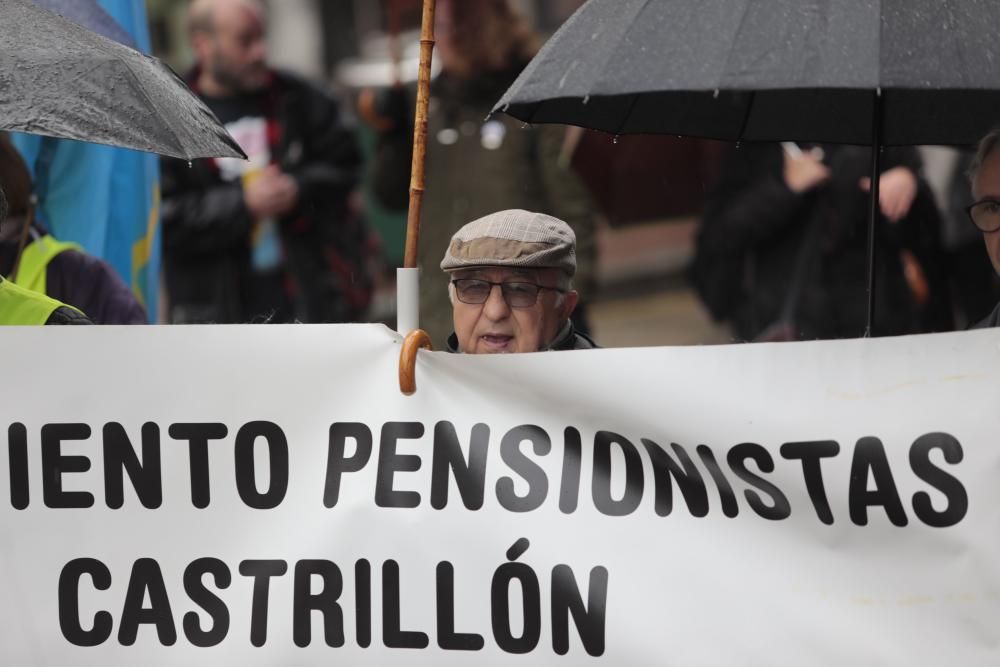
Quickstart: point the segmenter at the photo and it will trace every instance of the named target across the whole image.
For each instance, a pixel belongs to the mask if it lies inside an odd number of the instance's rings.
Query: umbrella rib
[[[619,48],[631,30],[631,26],[623,31],[615,44],[614,48],[609,49],[607,56],[600,68],[599,75],[594,78],[595,82],[603,81],[604,77],[607,72],[612,60],[617,55]],[[644,0],[642,6],[637,9],[631,18],[631,22],[634,23],[635,19],[641,15],[654,0]],[[592,86],[591,91],[594,91]]]
[[[118,61],[125,65],[125,69],[136,84],[136,89],[142,96],[151,110],[156,111],[156,106],[146,92],[140,80],[132,69],[129,63],[123,59],[118,59]],[[166,128],[172,135],[177,147],[181,147],[185,144],[181,140],[170,119],[166,114],[161,117]],[[186,158],[187,154],[182,157]]]
[[[103,61],[95,64],[89,69],[82,71],[77,72],[75,77],[65,83],[71,83],[77,81],[84,80],[86,76],[98,70],[106,65],[108,61]]]
[[[544,103],[544,100],[540,101],[532,106],[530,114],[528,118],[525,122],[530,126],[533,124],[533,121],[538,111]]]
[[[620,135],[623,131],[629,120],[641,94],[636,93],[636,94],[631,95],[631,99],[629,103],[628,108],[616,132],[616,135]]]
[[[750,96],[738,136],[736,138],[737,143],[742,140],[747,128],[752,111],[753,106],[755,101],[756,91],[751,90],[749,93]]]
[[[747,20],[750,10],[750,3],[746,3],[743,8],[743,12],[738,25],[729,42],[730,45],[729,52],[726,57],[725,64],[722,72],[720,72],[720,78],[715,87],[717,89],[723,88],[724,78],[729,70],[729,66],[732,60],[736,47],[737,38],[742,31]]]
[[[967,63],[968,61],[964,50],[965,44],[964,40],[957,40],[954,51],[959,61],[959,67],[955,70],[965,75],[969,70]],[[954,17],[953,5],[953,0],[945,0],[944,4],[947,11],[950,20]],[[963,87],[969,87],[968,80],[963,76]]]

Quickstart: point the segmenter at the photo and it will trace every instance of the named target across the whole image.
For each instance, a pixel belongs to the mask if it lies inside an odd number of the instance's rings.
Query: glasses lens
[[[459,299],[464,303],[473,304],[483,304],[488,298],[491,290],[491,286],[489,282],[475,279],[458,279],[452,282],[454,282]]]
[[[974,204],[970,209],[970,216],[977,227],[984,232],[991,232],[1000,229],[1000,202],[990,200],[986,200]]]
[[[529,307],[535,304],[540,287],[532,283],[512,282],[510,283],[503,283],[502,288],[505,299],[510,307],[515,308],[522,308]]]

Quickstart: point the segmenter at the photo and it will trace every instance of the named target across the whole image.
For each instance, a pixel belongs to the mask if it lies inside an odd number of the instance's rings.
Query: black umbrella
[[[95,33],[26,0],[0,0],[0,130],[16,131],[136,149],[189,160],[202,157],[246,157],[212,113],[170,69],[157,60]]]
[[[1000,48],[996,32],[1000,19],[1000,3],[990,0],[590,0],[553,36],[495,107],[527,123],[567,123],[615,133],[661,133],[706,137],[734,141],[808,141],[873,145],[872,194],[869,242],[869,333],[874,309],[874,230],[878,198],[879,151],[884,145],[973,143],[1000,120]]]

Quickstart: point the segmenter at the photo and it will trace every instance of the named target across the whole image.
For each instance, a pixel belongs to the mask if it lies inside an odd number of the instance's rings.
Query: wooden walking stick
[[[407,230],[404,261],[404,268],[416,268],[421,209],[425,180],[425,167],[432,56],[434,44],[434,28],[435,0],[424,0],[420,45],[421,43],[411,174],[410,196],[407,223]]]
[[[419,271],[417,267],[417,254],[424,187],[431,71],[434,42],[434,19],[436,0],[423,0],[420,58],[415,118],[409,206],[403,268],[397,270],[397,330],[403,335],[421,342],[416,344],[404,344],[400,358],[400,389],[407,394],[415,392],[415,357],[420,347],[429,347],[429,340],[425,332],[419,330]]]

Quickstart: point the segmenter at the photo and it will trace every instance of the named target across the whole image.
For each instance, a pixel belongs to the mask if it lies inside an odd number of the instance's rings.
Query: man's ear
[[[579,300],[579,295],[577,291],[573,290],[569,290],[564,295],[563,302],[560,311],[560,320],[568,319],[574,310]]]

